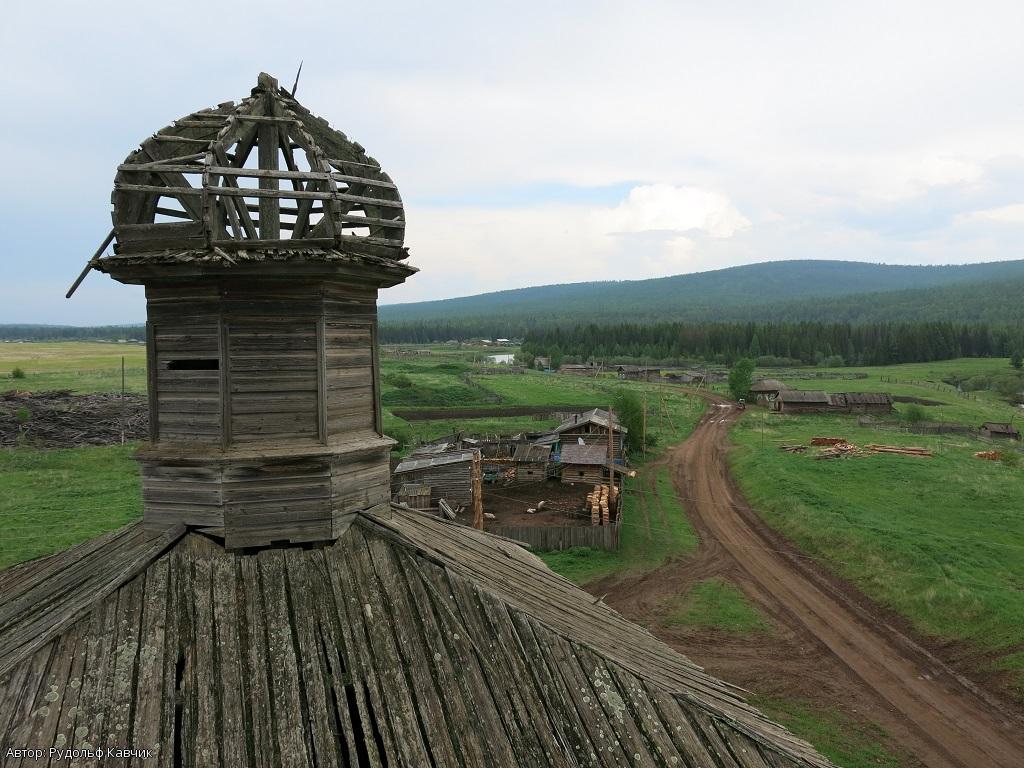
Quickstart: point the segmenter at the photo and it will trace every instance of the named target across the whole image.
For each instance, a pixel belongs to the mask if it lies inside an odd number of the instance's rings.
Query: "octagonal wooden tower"
[[[389,500],[389,451],[394,442],[382,434],[376,330],[376,291],[399,283],[416,270],[404,264],[404,214],[397,188],[361,147],[306,110],[270,76],[262,74],[248,99],[191,113],[150,137],[118,167],[113,196],[115,251],[92,264],[121,282],[146,285],[147,341],[151,441],[141,452],[145,525],[156,531],[183,524],[221,535],[229,548],[335,539],[344,531],[355,512]]]

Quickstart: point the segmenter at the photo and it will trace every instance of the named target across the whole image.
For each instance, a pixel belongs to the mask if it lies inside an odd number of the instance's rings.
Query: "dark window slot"
[[[219,370],[219,359],[215,358],[204,358],[202,359],[194,359],[172,360],[167,361],[166,368],[169,370]]]

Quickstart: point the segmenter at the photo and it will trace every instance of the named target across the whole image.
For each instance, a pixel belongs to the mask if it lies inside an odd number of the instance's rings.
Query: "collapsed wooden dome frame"
[[[404,259],[404,211],[397,187],[364,148],[303,107],[272,77],[262,72],[250,96],[238,103],[228,102],[192,113],[151,135],[118,168],[112,200],[116,254],[141,253],[168,249],[209,247],[227,251],[252,248],[323,247],[396,259]]]

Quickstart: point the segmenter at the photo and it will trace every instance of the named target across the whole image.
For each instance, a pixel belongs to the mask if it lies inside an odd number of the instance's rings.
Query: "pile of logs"
[[[877,444],[870,444],[860,447],[844,440],[837,440],[830,438],[814,438],[811,443],[823,446],[814,458],[819,459],[830,459],[865,456],[881,453],[925,457],[932,457],[933,453],[930,449],[912,446],[901,446]],[[814,440],[827,441],[815,443]]]
[[[854,444],[844,441],[825,444],[827,446],[821,449],[816,456],[817,459],[828,459],[843,458],[851,456],[860,456],[865,455],[866,451],[860,449]]]
[[[619,489],[613,485],[595,485],[593,490],[587,497],[587,506],[591,513],[591,522],[592,526],[611,524],[611,511],[617,508]]]
[[[146,439],[148,435],[148,411],[145,399],[134,394],[103,393],[75,395],[66,390],[34,393],[13,391],[0,394],[0,446],[7,447],[25,445],[42,448],[63,448],[87,445],[109,445]]]
[[[987,450],[974,453],[975,457],[980,459],[993,461],[997,461],[1001,459],[1002,455],[999,451],[993,450]]]
[[[825,446],[832,447],[841,444],[849,444],[845,438],[825,437],[813,437],[810,442],[810,446]]]
[[[865,451],[873,453],[884,453],[927,457],[931,457],[934,455],[932,450],[921,447],[869,444],[864,446]]]

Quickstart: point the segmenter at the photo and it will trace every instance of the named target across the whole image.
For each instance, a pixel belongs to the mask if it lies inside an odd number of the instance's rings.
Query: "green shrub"
[[[24,370],[19,367],[15,367],[11,373],[11,379],[22,379],[26,378],[26,374]]]
[[[385,383],[400,389],[408,389],[414,386],[413,380],[408,376],[398,373],[400,374],[387,374],[382,377],[384,382]]]
[[[31,413],[27,407],[21,407],[16,410],[15,417],[17,422],[23,424],[27,422],[31,417]]]
[[[919,404],[909,404],[903,411],[902,415],[904,420],[912,425],[926,420],[927,415],[924,409]]]

